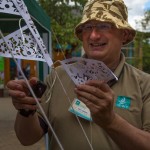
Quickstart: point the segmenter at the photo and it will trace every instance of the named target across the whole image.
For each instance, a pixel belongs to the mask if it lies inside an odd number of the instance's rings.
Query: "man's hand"
[[[75,91],[79,100],[80,100],[90,109],[92,118],[94,122],[101,126],[102,127],[106,127],[110,124],[111,124],[115,117],[115,114],[113,110],[114,97],[114,93],[108,85],[103,81],[95,80],[91,80],[93,81],[89,81],[85,84],[79,85],[75,88]]]
[[[9,94],[12,98],[12,102],[14,106],[17,110],[22,109],[32,110],[36,110],[37,108],[35,99],[32,97],[31,96],[30,92],[26,83],[25,80],[12,80],[7,83],[7,89],[8,87]],[[36,84],[37,80],[38,79],[34,77],[29,80],[30,85],[32,86]]]

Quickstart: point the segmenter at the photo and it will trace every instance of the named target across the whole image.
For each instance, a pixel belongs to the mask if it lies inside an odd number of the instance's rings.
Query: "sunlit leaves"
[[[79,43],[78,39],[75,38],[74,33],[74,29],[75,27],[79,22],[80,21],[83,8],[84,5],[87,0],[39,0],[39,2],[43,8],[44,8],[51,19],[51,27],[54,35],[52,36],[53,38],[53,48],[55,48],[55,46],[57,43],[56,36],[59,41],[60,44],[62,45],[63,49],[69,44]]]

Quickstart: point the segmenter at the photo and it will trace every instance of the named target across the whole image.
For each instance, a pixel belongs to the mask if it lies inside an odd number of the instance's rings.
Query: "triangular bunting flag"
[[[21,45],[20,43],[21,41],[18,41],[19,37],[19,35],[21,40],[23,35],[20,36],[19,30],[18,29],[17,34],[15,33],[11,34],[11,36],[15,34],[16,37],[11,37],[13,38],[8,39],[9,35],[7,38],[7,41],[5,38],[5,42],[6,41],[10,42],[8,43],[7,44],[13,53],[11,54],[13,54],[15,58],[25,59],[29,59],[28,55],[26,54],[30,54],[31,56],[35,54],[35,58],[37,58],[33,60],[40,60],[36,57],[42,57],[40,58],[43,62],[44,58],[45,60],[50,67],[53,63],[50,57],[50,56],[46,50],[46,48],[43,42],[43,41],[40,36],[38,31],[35,26],[29,14],[26,6],[23,1],[24,0],[6,0],[8,1],[1,0],[0,3],[0,12],[14,14],[18,15],[18,13],[22,16],[26,23],[29,29],[32,34],[32,36],[30,35],[31,40],[32,38],[32,43],[34,40],[36,44],[37,43],[38,50],[35,53],[35,49],[31,49],[34,47],[30,47],[25,44],[26,45]],[[7,52],[5,52],[6,50],[6,45],[4,49],[4,46],[5,44],[1,41],[3,43],[1,47],[1,53],[2,53],[4,57],[8,57],[8,52],[9,54],[10,50],[9,53],[7,48]],[[11,47],[14,46],[12,39],[16,41],[17,39],[17,44],[19,44],[15,47]],[[29,36],[25,35],[26,39],[30,37]],[[23,53],[20,56],[20,52],[25,52]],[[40,56],[38,55],[36,54],[40,54]],[[15,38],[18,37],[18,39]],[[24,44],[23,41],[22,43]],[[16,47],[19,46],[21,47]]]
[[[16,7],[12,1],[13,0],[0,0],[0,13],[5,13],[17,15],[21,15],[20,14]]]
[[[30,60],[34,60],[45,61],[44,57],[40,50],[38,45],[37,45],[35,40],[34,38],[29,32],[28,26],[24,26],[22,29],[23,34],[22,36],[21,30],[18,30],[10,34],[5,37],[5,41],[6,41],[11,51],[15,58],[26,59]],[[12,57],[10,52],[7,47],[3,39],[0,39],[0,56],[8,57]]]

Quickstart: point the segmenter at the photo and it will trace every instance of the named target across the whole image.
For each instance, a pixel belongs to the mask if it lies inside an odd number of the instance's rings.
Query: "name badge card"
[[[74,114],[86,120],[91,121],[92,121],[91,114],[89,109],[84,103],[77,99],[74,99],[73,103],[72,101],[72,106],[70,106],[69,111]]]

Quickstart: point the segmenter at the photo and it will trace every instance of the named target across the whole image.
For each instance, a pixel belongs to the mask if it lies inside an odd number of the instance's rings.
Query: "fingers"
[[[18,102],[12,100],[12,102],[14,106],[17,110],[23,109],[28,110],[36,110],[37,108],[37,106],[36,105],[26,104],[25,102],[25,104]]]
[[[35,105],[36,103],[35,99],[32,97],[27,97],[27,96],[23,98],[16,98],[14,99],[13,97],[13,102],[18,103],[31,105]],[[41,100],[39,99],[38,99],[39,101]]]
[[[30,93],[29,89],[25,80],[12,80],[8,82],[7,85],[8,91],[10,96],[14,97],[18,98],[16,97],[22,98],[26,96],[30,95]],[[37,80],[38,79],[34,77],[30,79],[29,82],[32,87],[35,83],[36,85]]]
[[[12,102],[15,107],[17,110],[22,109],[26,109],[33,110],[37,109],[36,103],[37,103],[35,99],[32,97],[27,97],[27,96],[23,98],[16,98],[12,97]],[[42,100],[38,99],[39,102],[42,102],[40,101]]]
[[[83,85],[79,85],[75,88],[75,92],[77,95],[78,99],[84,103],[90,110],[93,121],[99,125],[102,126],[108,125],[111,121],[114,115],[113,107],[114,101],[114,93],[108,85],[104,81],[92,80],[87,82]]]
[[[10,96],[16,98],[14,97],[19,98],[24,98],[26,95],[26,93],[22,91],[17,90],[13,90],[9,89],[8,92],[9,90],[9,94]]]
[[[38,78],[34,77],[32,77],[29,81],[30,85],[32,86],[36,84],[38,80]]]
[[[105,92],[109,91],[110,87],[108,85],[105,81],[97,80],[90,80],[88,81],[84,84],[96,87],[99,89],[100,89],[104,92]]]
[[[7,85],[8,90],[22,91],[26,93],[27,92],[28,93],[29,92],[27,84],[25,80],[12,80],[8,82]],[[35,83],[39,80],[35,77],[34,77],[30,79],[29,82],[31,86],[35,84],[37,84]]]
[[[11,80],[13,81],[9,81],[7,85],[8,90],[9,94],[12,98],[12,102],[14,106],[17,110],[20,109],[24,109],[35,110],[37,106],[36,107],[36,102],[34,98],[30,96],[29,97],[30,93],[30,92],[26,83],[25,80]],[[35,84],[37,82],[37,78],[34,78],[30,79],[31,84]]]
[[[100,96],[98,89],[89,87],[90,86],[78,86],[78,88],[75,88],[75,92],[78,96],[78,98],[82,100],[82,98],[84,103],[85,103],[89,101],[90,101],[94,104],[98,104]]]
[[[108,99],[112,100],[113,95],[113,91],[110,88],[105,82],[101,81],[97,81],[93,80],[94,81],[90,81],[83,85],[79,85],[75,88],[75,92],[76,92],[78,96],[83,97],[91,101],[95,104],[99,104],[99,101],[102,100],[106,99],[110,100]]]
[[[94,113],[97,109],[98,111],[99,106],[95,104],[91,101],[86,98],[85,98],[82,96],[78,96],[78,99],[81,101],[90,109],[91,113]]]
[[[75,92],[77,95],[78,99],[85,103],[87,107],[91,110],[97,111],[98,110],[107,110],[107,108],[112,109],[114,98],[114,94],[113,92],[107,84],[108,83],[106,83],[102,81],[98,81],[92,80],[94,81],[90,81],[85,84],[81,85],[79,85],[75,88]]]
[[[12,80],[8,82],[7,85],[7,86],[10,96],[15,96],[15,92],[16,92],[16,96],[20,96],[18,95],[19,93],[22,94],[20,93],[28,94],[29,92],[26,82],[23,80]]]
[[[22,90],[23,92],[24,88],[25,86],[26,88],[26,84],[24,80],[12,80],[7,83],[7,88],[13,90]]]

